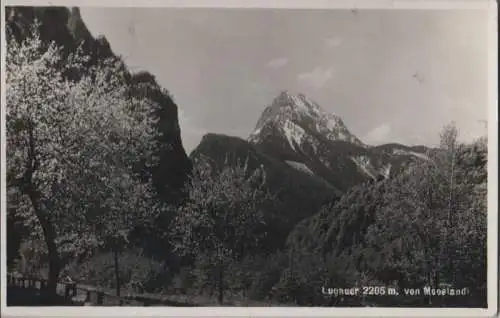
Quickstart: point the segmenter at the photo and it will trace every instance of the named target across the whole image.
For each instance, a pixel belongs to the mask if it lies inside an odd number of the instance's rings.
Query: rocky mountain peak
[[[313,117],[317,117],[324,112],[318,104],[310,100],[302,93],[294,94],[288,91],[283,91],[273,99],[270,107],[274,109],[281,109],[285,111],[292,112],[299,112],[304,115],[308,115]]]
[[[328,113],[324,110],[318,104],[301,93],[295,94],[288,91],[282,91],[273,99],[271,103],[263,112],[257,123],[256,127],[249,139],[252,142],[257,143],[261,142],[264,137],[269,135],[266,131],[272,129],[281,131],[288,140],[297,138],[302,139],[306,135],[317,136],[319,135],[331,141],[347,141],[359,145],[363,145],[361,141],[348,130],[340,117],[334,114]],[[294,147],[291,142],[292,149]]]

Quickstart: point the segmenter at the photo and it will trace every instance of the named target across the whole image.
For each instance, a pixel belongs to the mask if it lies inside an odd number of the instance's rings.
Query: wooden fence
[[[58,295],[64,297],[65,301],[77,306],[165,306],[188,307],[197,306],[197,305],[168,300],[166,296],[140,294],[128,295],[119,297],[102,288],[81,284],[74,282],[68,282],[60,281],[57,285],[56,291]],[[7,276],[7,286],[10,287],[28,289],[38,292],[42,294],[48,283],[47,279],[36,277],[30,277],[8,273]]]

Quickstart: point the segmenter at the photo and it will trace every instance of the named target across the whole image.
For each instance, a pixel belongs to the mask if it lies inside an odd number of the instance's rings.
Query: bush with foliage
[[[120,255],[120,281],[124,291],[138,293],[162,291],[170,285],[171,279],[170,274],[163,264],[148,257],[145,257],[140,250],[128,250]],[[99,253],[81,263],[75,262],[71,263],[63,270],[62,274],[67,275],[78,282],[91,285],[112,288],[116,288],[116,282],[113,253],[106,252]]]

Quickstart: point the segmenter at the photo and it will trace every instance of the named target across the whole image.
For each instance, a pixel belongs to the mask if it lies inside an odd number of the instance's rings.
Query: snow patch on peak
[[[306,132],[300,127],[294,123],[290,120],[286,119],[282,128],[282,129],[290,145],[293,150],[296,150],[294,143],[294,142],[298,145],[300,146],[303,142],[304,139],[306,135]]]
[[[321,107],[315,102],[302,93],[299,93],[295,96],[299,99],[309,107],[312,109],[314,109],[322,111]]]
[[[308,99],[302,94],[291,94],[287,92],[281,94],[275,101],[275,105],[289,110],[297,113],[301,116],[309,116],[315,118],[321,117],[323,113],[316,104]]]
[[[294,168],[298,170],[306,173],[310,175],[314,175],[314,172],[306,165],[302,163],[295,161],[290,161],[286,160],[285,162]]]
[[[316,130],[320,133],[327,137],[329,140],[334,141],[338,140],[343,141],[350,142],[356,144],[360,146],[365,146],[362,142],[349,132],[349,131],[342,121],[341,118],[335,115],[330,114],[328,115],[322,116],[315,126]]]
[[[308,107],[304,102],[304,101],[297,96],[296,95],[292,95],[290,96],[293,103],[297,108],[299,110],[305,112],[309,112],[310,109]]]
[[[256,135],[257,135],[261,132],[262,128],[261,127],[256,129],[251,133],[251,136]]]
[[[262,130],[262,127],[259,127],[252,132],[248,138],[249,143],[250,142],[254,142],[255,143],[259,142],[260,138],[260,134]]]
[[[339,123],[338,118],[336,118],[333,116],[328,116],[326,119],[326,128],[328,128],[330,130],[335,130],[339,125]]]
[[[296,97],[299,99],[305,104],[307,105],[309,113],[314,115],[318,117],[325,113],[324,112],[319,105],[315,102],[306,97],[304,94],[300,94]]]
[[[318,104],[309,99],[302,93],[297,94],[293,94],[288,91],[282,91],[273,101],[272,105],[275,107],[281,108],[298,111],[300,113],[314,117],[318,118],[324,116],[324,112]]]

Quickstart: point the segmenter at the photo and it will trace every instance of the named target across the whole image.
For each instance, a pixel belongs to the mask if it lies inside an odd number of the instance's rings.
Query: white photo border
[[[497,39],[498,25],[497,4],[495,0],[345,0],[246,0],[242,1],[228,0],[69,0],[1,0],[1,78],[0,139],[1,143],[0,152],[0,175],[1,245],[0,311],[3,316],[46,316],[50,317],[65,316],[116,316],[120,317],[131,316],[141,316],[160,317],[165,316],[248,317],[264,316],[269,317],[285,316],[290,317],[300,317],[304,316],[317,317],[337,316],[348,317],[356,316],[419,317],[425,316],[440,317],[448,316],[455,317],[469,317],[492,316],[498,314],[498,172],[498,47]],[[487,299],[488,309],[472,308],[355,308],[285,307],[6,307],[6,191],[5,109],[5,51],[6,47],[5,36],[5,6],[57,6],[102,7],[215,8],[284,8],[307,9],[413,9],[417,10],[436,9],[476,9],[488,11],[488,66],[489,70],[488,93],[488,183]]]

